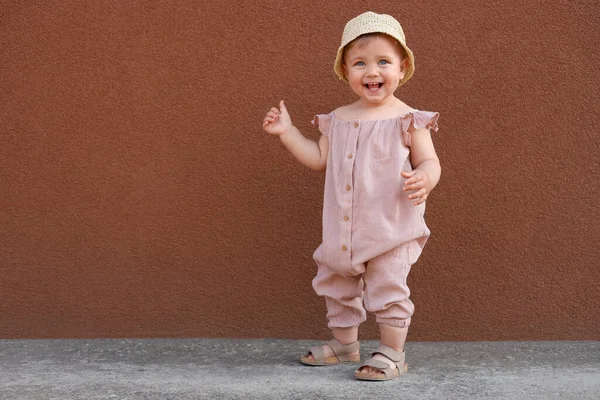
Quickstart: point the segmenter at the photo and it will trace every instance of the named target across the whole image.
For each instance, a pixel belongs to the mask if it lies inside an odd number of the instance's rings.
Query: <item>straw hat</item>
[[[334,66],[334,71],[340,79],[347,82],[343,69],[343,58],[344,48],[352,41],[362,35],[370,33],[384,33],[396,39],[405,50],[409,60],[407,69],[404,78],[400,81],[398,86],[400,86],[410,79],[414,72],[414,56],[411,50],[407,47],[403,30],[399,22],[390,15],[373,13],[369,11],[362,14],[350,20],[345,26],[342,38],[341,44],[338,50]]]

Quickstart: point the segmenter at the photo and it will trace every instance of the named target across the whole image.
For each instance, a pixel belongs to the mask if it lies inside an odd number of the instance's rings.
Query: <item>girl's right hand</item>
[[[279,105],[280,107],[278,110],[275,106],[268,112],[263,120],[263,129],[268,133],[280,136],[289,131],[293,127],[292,123],[291,118],[284,104],[284,100],[281,100]]]

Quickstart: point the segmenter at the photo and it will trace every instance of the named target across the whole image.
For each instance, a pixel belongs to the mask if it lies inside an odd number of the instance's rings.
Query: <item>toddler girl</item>
[[[307,365],[327,365],[360,361],[358,337],[358,326],[367,319],[365,310],[375,313],[380,330],[380,346],[354,374],[358,380],[388,380],[406,373],[404,345],[414,309],[406,282],[411,265],[416,262],[430,233],[424,221],[425,202],[440,177],[441,169],[431,138],[430,129],[437,131],[438,113],[415,110],[394,96],[396,89],[410,79],[414,71],[414,55],[406,45],[403,31],[398,21],[388,15],[366,12],[349,21],[345,26],[334,69],[339,78],[347,82],[359,99],[328,114],[315,116],[313,123],[323,134],[317,142],[305,138],[293,124],[283,101],[267,113],[263,121],[263,130],[277,136],[299,161],[314,170],[326,171],[324,198],[322,243],[312,255],[319,269],[312,283],[316,293],[326,299],[328,324],[334,338],[322,346],[310,348],[299,360]]]

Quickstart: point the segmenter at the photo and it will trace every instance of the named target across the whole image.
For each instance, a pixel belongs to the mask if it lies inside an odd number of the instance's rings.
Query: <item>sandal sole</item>
[[[345,361],[340,361],[335,357],[326,357],[323,363],[318,363],[303,356],[300,357],[300,362],[305,365],[312,366],[327,366],[343,364],[348,363],[356,363],[360,362],[360,356],[359,355],[355,356],[349,356],[351,360]]]

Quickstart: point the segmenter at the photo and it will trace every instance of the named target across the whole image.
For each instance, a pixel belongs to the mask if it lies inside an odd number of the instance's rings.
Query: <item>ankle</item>
[[[385,345],[391,348],[395,351],[400,352],[404,351],[405,343],[407,338],[408,328],[401,328],[383,324],[380,324],[380,344]]]
[[[404,352],[404,346],[392,346],[392,345],[381,342],[380,341],[380,345],[384,345],[392,349],[397,352],[401,352],[400,353]]]
[[[358,327],[351,327],[349,328],[332,328],[332,335],[334,339],[335,339],[343,345],[347,345],[353,343],[355,343],[358,339]]]

